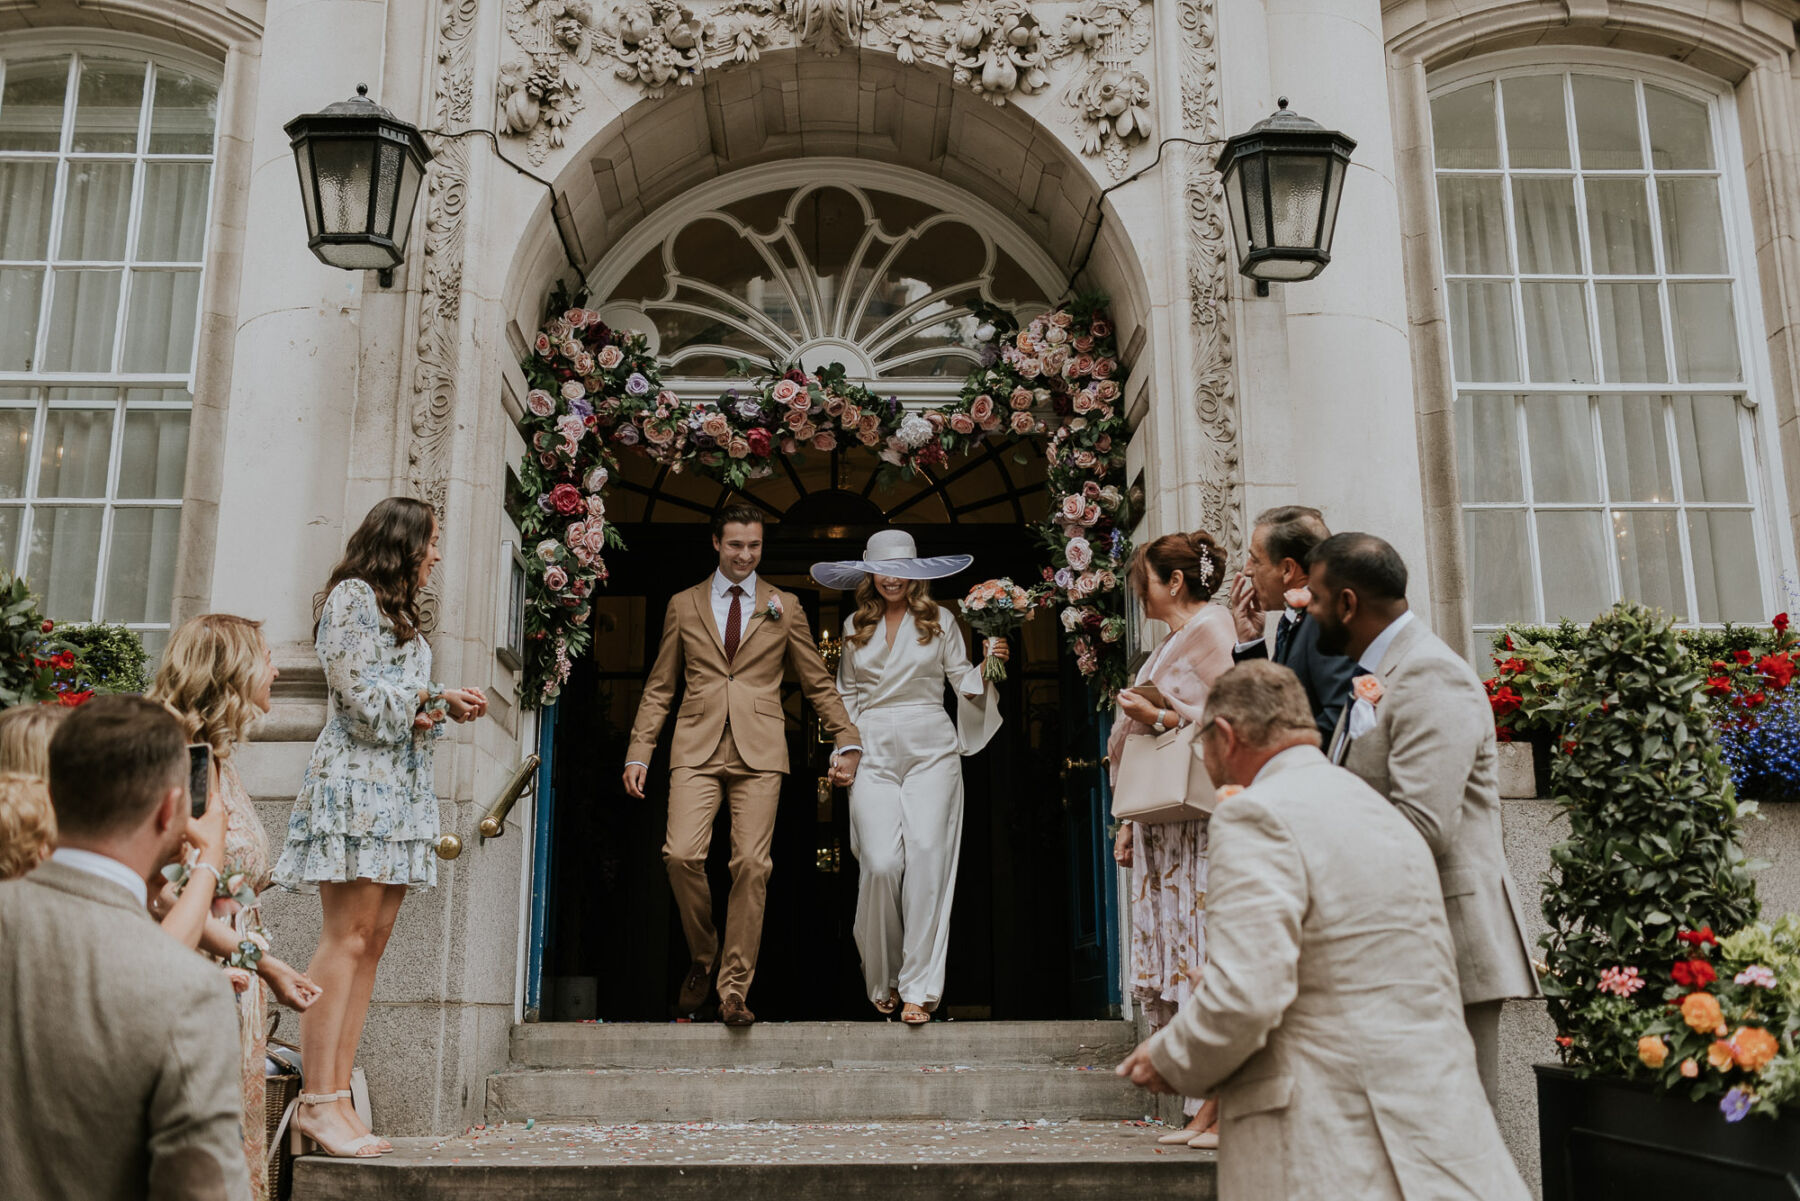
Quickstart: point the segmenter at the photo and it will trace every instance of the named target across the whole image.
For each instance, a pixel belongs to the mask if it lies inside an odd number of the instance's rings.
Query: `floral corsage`
[[[772,593],[764,612],[765,616],[770,620],[777,621],[782,619],[784,612],[778,593]]]
[[[213,916],[227,916],[232,907],[248,912],[257,911],[260,903],[248,873],[236,864],[227,864],[224,870],[214,873],[209,866],[204,870],[215,875]],[[241,933],[237,949],[222,960],[224,966],[254,971],[270,947],[268,936],[261,925],[251,921]],[[178,895],[186,889],[195,867],[186,863],[165,865],[161,874],[175,889]]]
[[[420,706],[419,713],[429,718],[434,727],[441,724],[448,716],[449,704],[443,694],[444,690],[442,685],[433,682],[429,687],[427,700]]]

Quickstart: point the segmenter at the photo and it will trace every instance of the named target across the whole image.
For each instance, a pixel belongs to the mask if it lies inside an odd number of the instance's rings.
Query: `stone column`
[[[1319,279],[1272,288],[1284,310],[1287,359],[1283,396],[1253,395],[1256,379],[1246,379],[1245,410],[1285,410],[1285,436],[1265,425],[1261,431],[1287,443],[1281,475],[1293,474],[1293,500],[1322,507],[1335,530],[1358,529],[1381,535],[1396,546],[1411,568],[1410,601],[1430,616],[1420,449],[1408,338],[1394,139],[1379,0],[1266,0],[1267,94],[1252,111],[1265,116],[1279,95],[1289,96],[1290,108],[1358,140],[1345,186],[1331,263]],[[1233,0],[1229,29],[1256,25],[1242,0]],[[1226,112],[1243,119],[1250,95],[1229,96]],[[1250,70],[1236,71],[1234,81],[1250,84]],[[1265,373],[1262,380],[1280,381],[1280,373]]]

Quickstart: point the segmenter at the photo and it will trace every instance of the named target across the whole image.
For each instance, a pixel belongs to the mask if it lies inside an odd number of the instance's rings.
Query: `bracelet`
[[[221,870],[214,866],[201,860],[196,860],[189,868],[190,875],[194,870],[203,869],[210,871],[215,876],[215,887],[223,878]]]

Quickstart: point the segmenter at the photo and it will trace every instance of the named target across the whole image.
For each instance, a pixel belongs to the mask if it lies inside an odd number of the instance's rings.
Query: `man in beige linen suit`
[[[36,1201],[238,1201],[250,1195],[241,1131],[242,1100],[236,1006],[219,968],[161,931],[146,911],[147,883],[180,848],[188,817],[186,737],[163,708],[138,698],[102,697],[77,710],[57,732],[50,747],[50,783],[61,839],[52,859],[22,879],[0,883],[0,1198]]]
[[[1218,1096],[1220,1105],[1219,1195],[1225,1201],[1524,1201],[1528,1196],[1485,1101],[1461,1010],[1452,945],[1431,855],[1396,809],[1353,775],[1326,762],[1305,690],[1285,666],[1251,661],[1220,676],[1208,698],[1199,737],[1213,780],[1249,787],[1219,804],[1210,821],[1208,959],[1199,990],[1168,1027],[1132,1053],[1119,1072],[1156,1091]]]
[[[763,516],[754,508],[734,504],[714,517],[713,544],[720,558],[714,575],[670,600],[660,644],[633,726],[623,780],[630,796],[642,798],[647,770],[679,681],[685,688],[673,736],[665,861],[692,959],[677,1005],[684,1014],[704,1005],[716,970],[721,1021],[739,1027],[756,1021],[746,1002],[759,952],[767,882],[772,870],[770,850],[783,775],[790,769],[780,686],[789,665],[835,743],[833,778],[850,784],[860,756],[859,736],[819,655],[797,597],[756,578],[763,542]],[[732,823],[731,886],[722,959],[705,868],[715,816],[727,802]]]
[[[1435,857],[1456,952],[1461,996],[1489,1101],[1497,1097],[1499,1021],[1504,999],[1538,997],[1540,993],[1504,852],[1492,712],[1482,685],[1469,665],[1412,615],[1405,599],[1408,571],[1391,545],[1372,535],[1346,532],[1319,544],[1309,559],[1311,614],[1319,623],[1320,646],[1358,662],[1356,681],[1327,754],[1387,798],[1412,822]]]

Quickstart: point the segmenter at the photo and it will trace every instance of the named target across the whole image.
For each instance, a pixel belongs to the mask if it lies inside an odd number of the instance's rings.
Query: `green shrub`
[[[141,693],[148,687],[147,654],[139,634],[123,626],[103,624],[63,627],[60,632],[63,639],[77,649],[83,661],[81,680],[86,687],[100,693]]]

